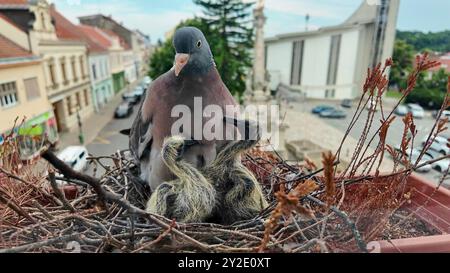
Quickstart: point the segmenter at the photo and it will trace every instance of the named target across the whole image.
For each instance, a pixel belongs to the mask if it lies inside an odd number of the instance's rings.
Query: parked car
[[[399,115],[400,116],[404,116],[408,113],[408,109],[407,106],[403,105],[399,105],[395,110],[395,114]]]
[[[425,114],[424,110],[420,105],[416,104],[407,104],[408,112],[410,112],[413,116],[415,118],[420,118],[418,119],[424,118]]]
[[[70,167],[74,170],[79,172],[86,171],[88,166],[87,161],[88,154],[88,150],[83,146],[70,146],[61,151],[57,156],[58,158],[64,162]]]
[[[338,109],[331,109],[333,110],[322,111],[319,115],[320,117],[325,118],[332,118],[341,119],[346,118],[347,115],[345,111]]]
[[[443,172],[447,171],[450,163],[450,159],[443,159],[436,162],[432,163],[432,168],[439,172]],[[425,153],[433,159],[438,159],[444,156],[443,155],[441,153],[430,149]]]
[[[312,109],[312,113],[315,114],[319,114],[324,111],[332,110],[336,109],[332,106],[322,105],[318,106],[317,106]]]
[[[442,118],[448,118],[450,122],[450,111],[446,110],[445,109],[442,113],[441,119]],[[433,111],[432,116],[435,118],[437,118],[437,115],[439,111],[437,110],[435,111]]]
[[[406,152],[406,157],[410,159],[409,160],[411,164],[415,164],[417,161],[421,153],[421,150],[417,149],[408,149]],[[423,164],[433,159],[429,154],[424,154],[418,164],[419,165]],[[418,172],[427,172],[431,171],[432,167],[430,164],[428,164],[416,170]],[[396,147],[395,150],[400,153],[402,153],[402,151],[400,147]]]
[[[135,105],[139,103],[139,99],[134,93],[130,92],[128,93],[126,93],[122,95],[123,100],[126,102],[128,102],[132,104],[133,105]]]
[[[438,152],[442,154],[443,155],[449,155],[450,153],[449,143],[448,139],[440,136],[437,136],[431,144],[430,149]],[[425,147],[427,143],[428,137],[425,137],[422,141],[422,146]]]
[[[143,78],[143,82],[148,85],[152,82],[151,78],[148,76],[146,76]]]
[[[133,113],[133,107],[132,103],[126,101],[122,103],[116,108],[114,116],[116,118],[125,118],[129,116]]]
[[[344,99],[341,103],[341,106],[345,108],[351,108],[352,106],[352,100],[348,99]]]
[[[143,87],[139,86],[137,86],[131,93],[135,95],[138,99],[139,101],[141,100],[145,93],[145,89]]]

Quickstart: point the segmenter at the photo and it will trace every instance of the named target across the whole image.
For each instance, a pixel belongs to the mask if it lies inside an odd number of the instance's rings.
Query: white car
[[[88,166],[87,161],[88,155],[88,151],[85,147],[81,146],[69,146],[59,153],[57,157],[61,160],[63,161],[70,167],[74,170],[80,172],[86,171]]]
[[[448,170],[449,169],[450,159],[443,159],[436,162],[432,163],[432,168],[439,172],[444,172]],[[440,153],[431,149],[426,152],[426,155],[430,156],[433,159],[438,159],[443,157],[444,156]]]
[[[152,82],[151,78],[149,76],[145,76],[143,80],[143,84],[144,83],[148,85]]]
[[[409,160],[412,165],[414,165],[418,159],[421,153],[421,150],[417,149],[412,149],[414,150],[409,149],[407,152],[407,157],[411,156],[410,160]],[[418,165],[421,165],[433,159],[432,158],[430,155],[426,154],[424,154],[421,159],[418,163]],[[428,164],[416,170],[418,172],[423,172],[423,173],[431,171],[432,167],[430,164]],[[395,149],[400,153],[402,153],[402,152],[399,146]]]
[[[414,118],[418,118],[420,119],[425,117],[425,113],[423,108],[420,105],[416,104],[407,104],[408,112],[410,112],[413,116]]]
[[[400,116],[404,116],[408,113],[408,109],[407,106],[403,105],[399,105],[395,110],[395,114],[399,115]]]
[[[450,153],[449,143],[448,139],[440,136],[437,136],[431,144],[430,149],[438,152],[442,154],[443,155],[449,155]],[[422,146],[425,146],[427,141],[428,137],[425,137],[422,141]]]

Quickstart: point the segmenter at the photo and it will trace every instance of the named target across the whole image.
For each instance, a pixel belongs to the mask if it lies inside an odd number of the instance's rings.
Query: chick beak
[[[175,70],[175,74],[178,78],[178,76],[185,65],[188,63],[190,55],[188,54],[181,53],[177,53],[175,56],[175,64],[174,68]]]

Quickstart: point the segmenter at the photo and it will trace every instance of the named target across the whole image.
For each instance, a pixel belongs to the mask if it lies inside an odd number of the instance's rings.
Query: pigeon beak
[[[178,78],[178,76],[185,65],[188,63],[190,56],[189,54],[179,53],[178,52],[175,56],[175,74]]]

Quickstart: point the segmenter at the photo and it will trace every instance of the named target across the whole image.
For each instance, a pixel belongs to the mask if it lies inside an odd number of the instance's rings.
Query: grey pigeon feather
[[[176,53],[174,68],[154,80],[147,90],[145,98],[141,105],[137,116],[133,123],[130,133],[130,149],[140,168],[141,178],[149,184],[152,190],[165,181],[174,179],[173,175],[164,164],[161,157],[161,149],[165,138],[170,136],[173,123],[179,118],[171,116],[172,108],[177,105],[185,105],[194,113],[194,97],[202,97],[203,110],[207,105],[218,105],[224,112],[227,105],[236,106],[236,102],[222,80],[215,66],[212,54],[208,44],[202,32],[196,28],[190,27],[184,27],[176,31],[173,42]],[[198,144],[192,147],[183,155],[183,159],[199,168],[209,164],[215,159],[217,151],[228,142],[223,140],[209,140],[201,139]],[[224,129],[228,135],[229,128],[224,124]],[[211,118],[203,117],[203,124]],[[193,124],[190,132],[194,132]],[[191,120],[194,121],[194,114]]]

